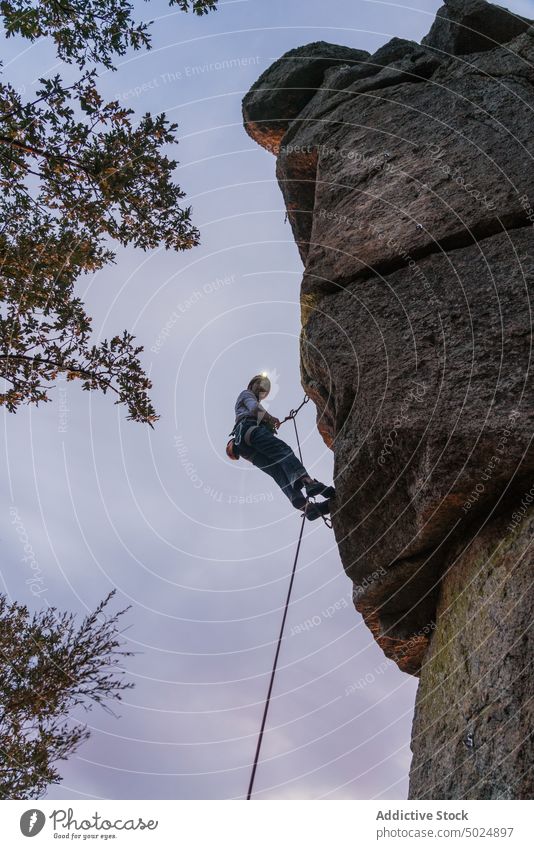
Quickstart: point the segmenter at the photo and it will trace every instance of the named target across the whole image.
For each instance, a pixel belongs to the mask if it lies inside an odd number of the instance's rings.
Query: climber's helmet
[[[266,373],[262,373],[254,376],[250,381],[247,388],[251,391],[261,400],[267,397],[271,389],[271,383]]]

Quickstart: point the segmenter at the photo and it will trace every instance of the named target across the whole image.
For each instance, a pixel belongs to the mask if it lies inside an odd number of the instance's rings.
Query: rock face
[[[524,768],[533,754],[532,737],[517,745],[530,718],[525,701],[534,681],[529,647],[532,603],[526,590],[529,519],[513,532],[507,527],[531,489],[534,469],[531,300],[534,277],[534,181],[533,156],[534,31],[529,22],[482,0],[448,0],[422,45],[395,38],[372,56],[322,43],[293,50],[266,71],[243,102],[247,132],[277,154],[277,174],[298,248],[305,266],[302,288],[301,372],[304,387],[317,406],[318,429],[333,452],[337,495],[332,523],[345,569],[354,584],[354,602],[381,647],[404,671],[421,676],[412,745],[414,756],[410,794],[415,798],[534,798],[534,775]],[[304,57],[297,83],[286,57]],[[494,624],[506,618],[505,635]]]
[[[532,626],[532,598],[534,509],[491,520],[456,547],[440,597],[437,615],[437,627],[423,665],[412,732],[413,759],[410,780],[410,797],[420,799],[492,799],[532,799],[532,735],[534,731],[534,701],[532,697],[534,634]]]
[[[448,54],[459,55],[491,50],[498,44],[504,44],[528,28],[531,22],[512,13],[502,7],[491,5],[481,0],[445,0],[445,5],[438,10],[436,19],[428,35],[422,40],[423,44],[433,47]]]
[[[287,52],[262,75],[247,94],[243,102],[243,113],[247,132],[260,144],[273,152],[275,152],[292,119],[296,117],[322,84],[325,73],[329,68],[343,66],[358,66],[370,56],[368,52],[322,42],[316,42]]]

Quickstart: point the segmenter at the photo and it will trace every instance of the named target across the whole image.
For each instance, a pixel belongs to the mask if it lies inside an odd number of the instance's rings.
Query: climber
[[[245,458],[273,478],[296,509],[302,510],[306,509],[306,517],[312,521],[331,512],[329,499],[335,495],[335,489],[312,478],[289,446],[275,435],[281,421],[268,413],[260,403],[270,392],[271,384],[267,375],[263,373],[252,377],[247,388],[240,393],[235,404],[235,425],[232,433],[233,439],[228,442],[227,453],[232,459]],[[308,497],[324,496],[326,500],[318,503],[308,503]],[[306,495],[301,493],[304,487]]]

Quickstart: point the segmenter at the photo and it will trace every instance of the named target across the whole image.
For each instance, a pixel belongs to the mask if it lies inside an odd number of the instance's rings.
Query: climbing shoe
[[[301,510],[306,506],[307,500],[304,495],[300,493],[296,493],[292,495],[291,500],[292,503],[295,508]]]
[[[305,490],[308,497],[322,496],[326,498],[332,498],[335,494],[335,490],[332,486],[328,486],[314,479],[311,483],[305,483]]]
[[[330,513],[330,504],[328,499],[324,501],[319,503],[308,503],[306,510],[306,518],[312,521],[317,519]]]

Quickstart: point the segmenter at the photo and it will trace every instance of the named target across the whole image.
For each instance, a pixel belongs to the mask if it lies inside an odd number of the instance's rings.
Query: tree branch
[[[61,365],[56,362],[46,359],[39,358],[38,362],[55,368],[60,372],[74,372],[90,379],[97,379],[102,381],[106,386],[120,396],[120,392],[111,383],[105,380],[98,373],[92,372],[76,366]],[[0,360],[7,360],[12,359],[33,362],[38,358],[24,355],[10,354],[0,354]]]

